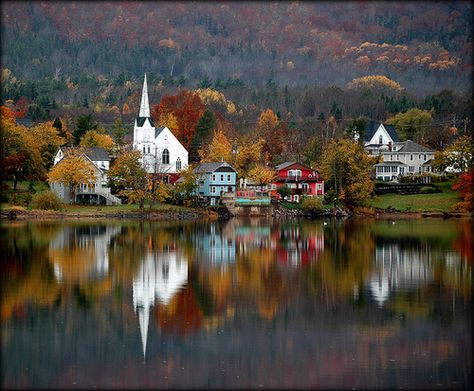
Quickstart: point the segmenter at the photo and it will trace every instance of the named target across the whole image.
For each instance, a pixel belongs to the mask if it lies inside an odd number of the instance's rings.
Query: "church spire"
[[[145,72],[144,81],[142,94],[141,101],[139,115],[139,117],[150,117],[150,112],[147,87],[147,81],[146,74]]]

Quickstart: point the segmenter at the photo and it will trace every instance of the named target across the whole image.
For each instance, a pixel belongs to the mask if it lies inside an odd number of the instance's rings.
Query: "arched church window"
[[[168,149],[164,149],[162,155],[162,163],[165,164],[169,164],[169,162],[170,158]]]
[[[145,146],[143,146],[143,153],[147,152],[145,150]]]
[[[383,138],[380,134],[379,139],[379,144],[382,144],[383,142]]]
[[[150,145],[148,145],[148,153],[150,153]]]
[[[181,161],[179,157],[176,161],[176,169],[177,171],[181,170]]]

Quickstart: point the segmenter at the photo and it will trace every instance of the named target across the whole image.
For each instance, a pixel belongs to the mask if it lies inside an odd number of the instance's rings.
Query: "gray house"
[[[236,190],[237,171],[232,166],[225,162],[211,162],[200,164],[193,172],[198,175],[197,184],[197,194],[200,199],[213,205],[217,204],[223,192],[232,192]]]
[[[93,204],[99,204],[108,205],[121,204],[121,200],[117,197],[111,194],[110,189],[107,184],[108,180],[107,175],[110,165],[110,156],[103,148],[97,147],[91,147],[89,148],[78,148],[82,152],[81,157],[90,162],[95,172],[95,183],[91,184],[83,183],[79,184],[76,189],[75,199],[71,201],[71,196],[68,188],[61,183],[54,182],[50,184],[51,189],[56,192],[65,203],[78,202]],[[59,164],[73,147],[60,147],[54,158],[53,165]]]
[[[387,181],[397,181],[400,176],[427,173],[432,172],[432,164],[434,157],[434,151],[429,149],[410,140],[403,142],[396,142],[389,146],[388,150],[381,150],[380,154],[382,161],[375,165],[375,173],[376,179]]]

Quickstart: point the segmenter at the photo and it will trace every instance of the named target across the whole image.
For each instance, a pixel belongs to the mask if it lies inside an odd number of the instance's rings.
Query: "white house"
[[[396,130],[394,126],[370,120],[368,123],[363,135],[364,147],[367,152],[371,155],[378,155],[381,151],[389,149],[389,147],[395,143],[400,141]]]
[[[164,174],[163,178],[165,182],[170,180],[177,179],[177,172],[188,167],[188,152],[173,134],[168,127],[163,127],[155,128],[154,122],[150,114],[146,74],[145,74],[139,114],[134,123],[133,140],[133,148],[141,152],[142,156],[141,162],[148,173]]]
[[[382,161],[375,165],[375,173],[376,179],[387,181],[396,181],[399,176],[403,176],[409,174],[419,174],[432,172],[432,164],[434,157],[434,151],[429,149],[410,140],[403,142],[396,142],[389,146],[388,150],[381,150],[380,154]]]
[[[104,149],[99,147],[91,147],[87,148],[77,148],[81,153],[81,157],[90,163],[95,172],[95,183],[91,184],[83,183],[79,184],[76,189],[75,200],[71,200],[71,195],[68,187],[58,182],[54,182],[50,184],[51,189],[56,192],[63,202],[68,203],[72,201],[77,202],[85,202],[93,204],[107,204],[105,205],[121,204],[121,200],[117,197],[111,194],[111,190],[107,183],[108,182],[107,173],[110,167],[110,157]],[[60,147],[54,157],[53,165],[59,164],[66,154],[76,148],[68,147]]]

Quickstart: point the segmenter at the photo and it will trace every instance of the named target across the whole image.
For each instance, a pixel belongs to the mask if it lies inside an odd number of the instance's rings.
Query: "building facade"
[[[364,148],[369,155],[378,156],[382,152],[387,150],[395,143],[400,141],[398,134],[394,126],[374,121],[369,121],[364,132],[363,139]]]
[[[146,74],[145,74],[139,113],[134,122],[133,139],[133,148],[141,152],[142,157],[141,162],[146,171],[151,174],[160,174],[165,182],[174,182],[179,176],[178,172],[188,167],[188,152],[173,134],[168,127],[160,127],[156,128],[150,113]]]
[[[211,205],[216,205],[220,199],[222,193],[227,192],[233,192],[236,190],[237,172],[232,166],[225,162],[211,162],[200,164],[194,171],[198,178],[197,181],[197,194],[199,199]]]
[[[281,197],[277,190],[286,184],[290,189],[292,194],[288,197],[288,201],[300,202],[302,197],[307,196],[324,196],[324,181],[318,172],[307,166],[297,162],[285,162],[275,167],[277,174],[276,179],[271,183],[266,186],[272,197],[280,199]]]

